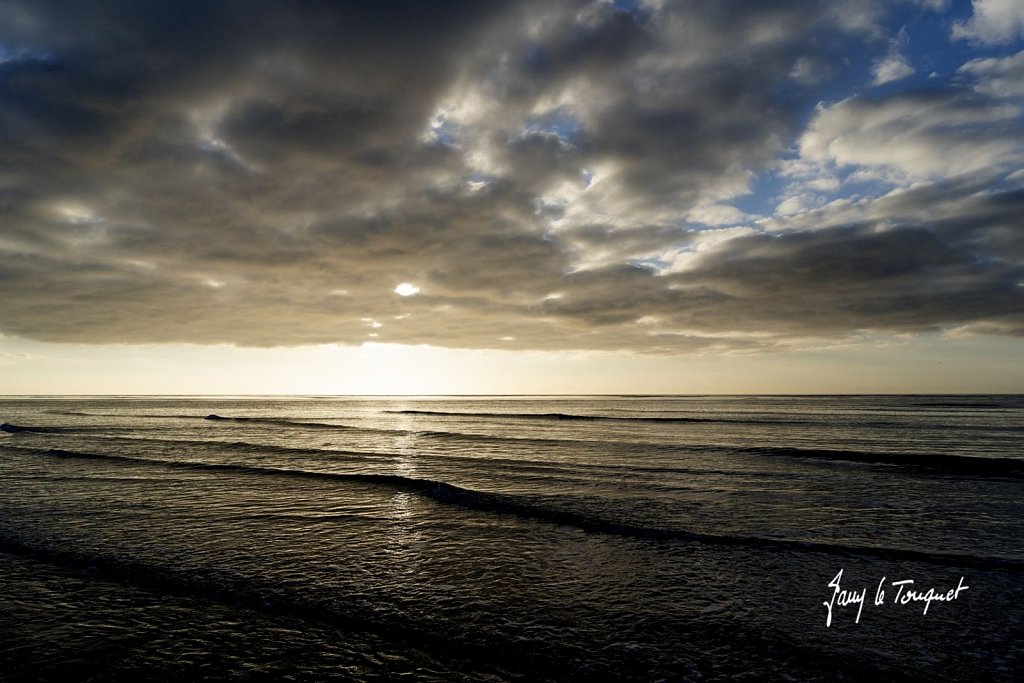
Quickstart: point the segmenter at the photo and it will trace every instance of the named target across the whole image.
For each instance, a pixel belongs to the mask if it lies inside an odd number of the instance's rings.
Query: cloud
[[[1019,98],[1024,96],[1024,50],[1012,56],[1004,58],[988,58],[971,60],[960,68],[959,72],[974,77],[977,81],[975,88],[978,92],[1000,99]]]
[[[16,365],[33,359],[32,354],[21,352],[12,352],[0,351],[0,366],[9,365]]]
[[[872,70],[873,76],[873,83],[877,85],[883,84],[904,79],[914,74],[915,70],[909,63],[906,57],[896,52],[889,54],[886,58],[876,63]]]
[[[1021,107],[1018,103],[994,101],[962,89],[951,88],[909,91],[879,98],[853,97],[834,104],[819,107],[808,129],[800,139],[801,156],[809,160],[847,165],[886,167],[910,179],[922,179],[1004,169],[1014,166],[1024,152],[1020,121]]]
[[[823,84],[842,71],[846,46],[881,41],[883,6],[863,0],[810,8],[803,2],[645,3],[627,12],[607,2],[407,3],[390,0],[378,3],[257,4],[243,14],[234,3],[11,3],[12,21],[0,26],[0,216],[0,283],[5,301],[0,333],[45,341],[104,343],[179,342],[265,346],[376,341],[461,348],[624,349],[649,352],[764,348],[879,329],[910,332],[956,326],[995,330],[1019,330],[1021,242],[1013,222],[1022,198],[1003,180],[1022,155],[1016,57],[970,61],[954,85],[868,98],[858,94],[816,108]],[[905,194],[834,201],[854,172],[895,178]],[[778,215],[767,219],[744,203],[764,173],[779,173]]]
[[[801,57],[796,60],[789,74],[794,80],[803,85],[815,85],[827,80],[832,75],[832,69],[827,62],[806,57]]]
[[[973,14],[968,20],[954,23],[952,30],[952,38],[987,44],[997,44],[1008,43],[1024,35],[1024,6],[1017,0],[973,0]]]
[[[687,217],[691,222],[712,226],[735,225],[750,220],[751,216],[732,206],[721,204],[703,204],[692,209]]]

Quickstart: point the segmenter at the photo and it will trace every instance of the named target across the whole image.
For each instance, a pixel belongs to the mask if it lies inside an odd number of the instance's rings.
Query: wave
[[[281,426],[288,427],[295,427],[315,429],[342,430],[352,430],[357,428],[346,425],[331,423],[301,421],[284,418],[253,416],[255,417],[241,416],[238,417],[222,416],[215,414],[211,414],[204,417],[203,420],[226,422],[248,422]]]
[[[693,449],[670,444],[632,441],[628,442],[545,437],[521,437],[436,430],[420,430],[381,428],[325,423],[308,422],[269,417],[222,417],[218,415],[204,418],[215,422],[222,421],[231,422],[235,421],[273,424],[290,427],[310,427],[320,429],[344,431],[348,433],[371,433],[395,436],[415,436],[449,440],[453,439],[487,443],[512,443],[523,445],[560,447],[567,445],[597,447],[607,447],[624,446],[632,448],[640,447],[657,452],[680,452]],[[86,426],[39,427],[9,425],[11,432],[48,433],[102,432],[106,428]],[[220,444],[225,442],[188,440],[175,440],[186,446],[198,443]],[[172,417],[198,419],[198,416],[159,416]],[[124,427],[126,431],[139,428]],[[256,443],[249,446],[262,447]]]
[[[90,412],[78,411],[54,410],[46,410],[46,414],[86,417],[105,417],[120,418],[143,419],[195,419],[203,417],[202,415],[188,414],[136,414],[123,412],[119,413]]]
[[[213,415],[206,418],[215,421],[254,421],[262,423],[345,431],[351,433],[380,433],[394,435],[409,435],[450,440],[455,439],[488,443],[503,442],[547,446],[632,447],[667,454],[703,453],[740,454],[767,457],[785,457],[841,463],[856,463],[910,467],[970,476],[992,476],[1015,477],[1024,476],[1024,460],[1004,457],[978,457],[932,453],[902,453],[780,446],[685,445],[524,437],[519,437],[440,431],[395,430],[352,426],[327,423],[304,422],[268,417],[224,417]],[[398,457],[403,455],[339,449],[315,449],[259,444],[241,441],[229,442],[181,439],[130,439],[134,441],[146,441],[187,446],[203,445],[227,449],[258,450],[287,454],[302,454],[327,453],[332,455]],[[2,423],[0,431],[10,433],[95,433],[105,431],[103,427],[45,426],[24,426]],[[679,471],[706,474],[733,474],[727,471],[695,470],[683,467]],[[573,467],[611,467],[595,463],[572,463]],[[627,470],[646,469],[641,467],[623,466]],[[453,454],[443,454],[448,458],[458,458]],[[671,471],[675,469],[659,467],[658,470]],[[550,463],[535,461],[537,465]],[[528,464],[523,459],[516,463]],[[127,438],[120,435],[111,438]],[[481,458],[471,457],[475,462]]]
[[[632,442],[625,444],[613,441],[599,441],[563,438],[516,437],[437,430],[423,430],[374,427],[300,420],[285,417],[259,416],[185,415],[132,415],[120,413],[90,413],[70,411],[47,411],[52,414],[97,417],[112,417],[136,419],[156,419],[207,420],[213,422],[247,423],[295,429],[332,430],[353,433],[373,433],[387,435],[409,435],[436,438],[457,438],[476,441],[529,443],[537,445],[561,445],[569,443],[584,445],[616,445],[641,446],[662,450],[667,444]],[[753,419],[741,417],[700,417],[644,415],[638,416],[591,415],[561,413],[505,413],[406,409],[383,411],[390,414],[543,420],[566,422],[582,422],[605,421],[623,423],[711,423],[774,426],[823,424],[812,420],[776,418],[772,419]],[[910,423],[892,420],[849,420],[849,427],[911,430],[989,432],[1024,433],[1024,425],[978,425],[923,423]],[[100,431],[102,427],[88,426],[38,428],[4,425],[3,431]],[[142,427],[111,426],[110,429],[142,429]]]
[[[106,431],[108,428],[84,427],[56,426],[37,426],[17,425],[5,422],[0,425],[0,432],[11,434],[22,433],[27,433],[62,434],[78,432],[85,432]]]
[[[413,409],[385,411],[385,413],[413,415],[500,419],[582,422],[605,421],[609,422],[705,424],[710,423],[725,424],[775,426],[792,425],[824,425],[823,421],[797,418],[764,418],[673,416],[643,415],[624,416],[618,415],[596,415],[557,413],[511,413],[425,410]],[[971,425],[925,424],[896,421],[876,420],[860,421],[851,419],[848,426],[866,428],[883,428],[969,431],[1012,432],[1024,432],[1024,426],[1007,425]],[[655,412],[672,412],[670,411],[651,411]]]
[[[790,457],[841,462],[848,462],[910,466],[938,470],[967,475],[1024,476],[1024,460],[1003,457],[997,458],[975,457],[943,454],[892,453],[789,447],[755,447],[737,449],[744,454],[772,457]]]
[[[760,419],[741,418],[643,415],[637,416],[593,415],[558,413],[513,413],[407,410],[383,411],[388,414],[422,415],[429,416],[453,416],[494,419],[501,418],[566,422],[597,422],[689,424],[728,424],[773,426],[822,424],[813,420],[780,418]],[[305,421],[274,417],[228,417],[212,414],[202,419],[214,421],[259,423],[289,427],[306,427],[314,429],[333,429],[388,434],[405,434],[435,436],[442,435],[456,435],[470,437],[497,438],[488,436],[431,430],[390,429]],[[897,421],[877,420],[859,421],[851,420],[849,425],[864,428],[888,428],[936,431],[941,430],[993,432],[1024,432],[1024,425],[977,425],[919,424]],[[572,439],[535,439],[541,441],[576,441]],[[196,416],[176,416],[193,418]]]
[[[625,447],[668,455],[684,455],[689,452],[727,452],[727,447],[701,446],[683,446],[660,443],[604,441],[564,438],[519,437],[430,430],[426,431],[372,428],[336,425],[324,425],[356,433],[368,432],[395,435],[412,435],[446,441],[456,440],[483,443],[509,443],[528,446],[606,448]],[[446,452],[417,454],[416,458],[430,458],[445,461],[457,460],[472,463],[485,463],[489,467],[554,472],[569,475],[583,471],[598,471],[658,473],[732,476],[736,471],[699,467],[673,466],[646,466],[638,464],[615,464],[591,462],[562,462],[519,457],[509,458],[482,457]],[[410,454],[333,448],[296,447],[245,441],[221,441],[217,440],[138,437],[117,434],[93,436],[108,441],[190,448],[203,447],[226,451],[320,457],[345,457],[389,459],[406,459]],[[63,427],[57,428],[19,427],[15,431],[27,433],[75,433],[81,431],[102,431],[102,428]],[[792,473],[756,472],[762,476],[792,477]],[[278,422],[279,418],[219,418],[225,420],[239,419]]]
[[[18,426],[13,424],[4,422],[5,423],[0,424],[0,432],[8,433],[31,432],[41,432],[45,433],[51,430],[47,428]]]
[[[830,555],[870,557],[894,561],[915,561],[943,565],[1024,571],[1024,560],[1000,557],[988,557],[949,553],[936,553],[903,548],[849,545],[825,542],[764,537],[706,533],[689,530],[650,527],[602,519],[570,510],[549,507],[522,496],[473,490],[442,481],[379,473],[341,473],[266,467],[228,463],[212,463],[189,461],[172,461],[51,449],[38,453],[59,458],[103,459],[200,471],[223,472],[256,476],[289,477],[374,485],[417,494],[435,501],[477,511],[513,515],[520,518],[576,528],[586,532],[651,540],[685,542],[717,546],[749,547],[777,551],[822,553]]]
[[[303,428],[390,434],[422,434],[418,431],[355,426],[336,423],[329,423],[289,419],[291,418],[260,416],[222,416],[218,414],[210,414],[205,416],[182,414],[156,414],[137,415],[110,413],[90,413],[67,411],[46,411],[52,414],[58,414],[70,416],[126,418],[135,419],[151,419],[206,420],[214,422],[237,422],[273,425],[291,428]],[[99,429],[91,427],[69,427],[65,428],[69,431]],[[26,428],[21,431],[39,431],[38,429]],[[137,427],[124,427],[124,429],[140,429]]]
[[[416,459],[429,459],[441,462],[461,461],[474,464],[484,464],[491,469],[507,469],[517,472],[532,471],[579,477],[580,473],[605,472],[616,473],[675,474],[732,476],[738,474],[746,476],[773,477],[792,479],[801,476],[790,472],[778,472],[767,470],[743,470],[717,469],[706,466],[675,466],[541,460],[520,457],[508,458],[465,455],[447,452],[415,454]],[[225,451],[295,456],[392,460],[407,460],[410,454],[335,448],[298,447],[243,441],[228,441],[193,439],[172,439],[115,435],[92,437],[107,441],[189,448],[202,447]],[[722,446],[680,446],[669,444],[611,442],[562,439],[545,439],[526,437],[507,437],[445,432],[402,432],[410,434],[491,442],[497,441],[524,442],[533,445],[566,445],[599,447],[616,446],[642,447],[646,451],[655,451],[665,454],[684,455],[688,452],[727,452],[732,449]],[[39,450],[31,447],[13,447],[17,450]]]
[[[1013,407],[1014,404],[1010,404],[998,402],[958,401],[942,401],[934,402],[922,401],[909,404],[915,407],[940,408],[961,408],[984,409],[1004,409],[1008,407]]]
[[[428,410],[406,409],[404,410],[388,410],[383,412],[391,414],[423,415],[432,416],[452,416],[476,418],[500,418],[566,421],[605,421],[628,422],[685,423],[741,423],[745,424],[756,423],[777,424],[779,421],[752,420],[729,418],[718,418],[667,416],[629,416],[590,415],[559,413],[506,413],[484,412],[436,411]],[[788,425],[797,421],[786,421]]]
[[[267,424],[290,427],[303,427],[317,429],[334,429],[345,430],[358,428],[340,424],[295,420],[289,418],[257,416],[223,416],[216,414],[210,414],[205,416],[192,414],[138,414],[116,413],[94,413],[70,411],[47,411],[51,414],[57,414],[70,416],[93,417],[122,418],[135,420],[142,419],[154,419],[203,420],[226,422],[247,422]]]
[[[201,419],[216,422],[236,422],[266,424],[287,427],[295,427],[317,429],[350,430],[360,430],[375,431],[371,428],[356,427],[342,424],[295,420],[289,418],[256,416],[223,416],[216,414],[210,414],[205,416],[184,414],[157,414],[138,415],[111,413],[91,413],[64,411],[50,411],[51,414],[59,414],[71,416],[104,417],[135,419],[165,419],[196,420]],[[68,429],[83,429],[80,427],[69,427]],[[377,431],[388,432],[393,430],[382,430]],[[31,431],[29,428],[23,431]]]

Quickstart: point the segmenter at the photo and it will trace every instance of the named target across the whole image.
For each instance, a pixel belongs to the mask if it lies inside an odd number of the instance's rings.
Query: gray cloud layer
[[[870,332],[919,332],[959,328],[1024,335],[1024,178],[1021,174],[1020,56],[973,62],[949,85],[916,92],[854,97],[812,110],[821,94],[806,73],[831,74],[852,44],[888,50],[874,24],[887,8],[867,0],[843,3],[663,2],[624,12],[605,2],[71,3],[5,2],[0,42],[0,333],[50,341],[232,343],[263,346],[372,340],[487,348],[580,348],[675,352],[711,347],[745,349]],[[722,204],[746,192],[751,172],[766,169],[798,139],[801,158],[820,177],[846,169],[896,184],[893,193],[845,197],[784,217],[746,217]],[[693,223],[702,215],[726,216],[702,221],[738,227],[714,231]],[[392,290],[405,281],[421,290],[403,298]],[[812,197],[817,190],[794,186],[793,197]]]

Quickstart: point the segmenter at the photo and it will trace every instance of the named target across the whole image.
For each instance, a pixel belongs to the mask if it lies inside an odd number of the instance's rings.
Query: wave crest
[[[650,527],[603,519],[570,510],[553,508],[523,496],[473,490],[442,481],[379,473],[340,473],[265,467],[239,464],[160,460],[120,455],[88,453],[55,449],[46,450],[20,449],[53,457],[68,458],[100,459],[212,472],[226,472],[257,476],[295,477],[375,485],[418,494],[444,504],[449,504],[476,511],[512,515],[521,518],[576,528],[588,532],[665,542],[686,542],[706,545],[744,547],[791,552],[810,552],[849,557],[870,557],[894,561],[914,561],[948,566],[1024,571],[1024,560],[1001,557],[987,557],[950,553],[936,553],[903,548],[849,545],[824,542],[765,537],[707,533],[691,530]]]

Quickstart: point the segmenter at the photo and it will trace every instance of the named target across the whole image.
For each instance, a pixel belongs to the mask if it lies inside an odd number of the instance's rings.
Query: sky
[[[1024,0],[737,0],[254,2],[1,0],[0,5],[0,394],[894,393],[1024,392]]]

